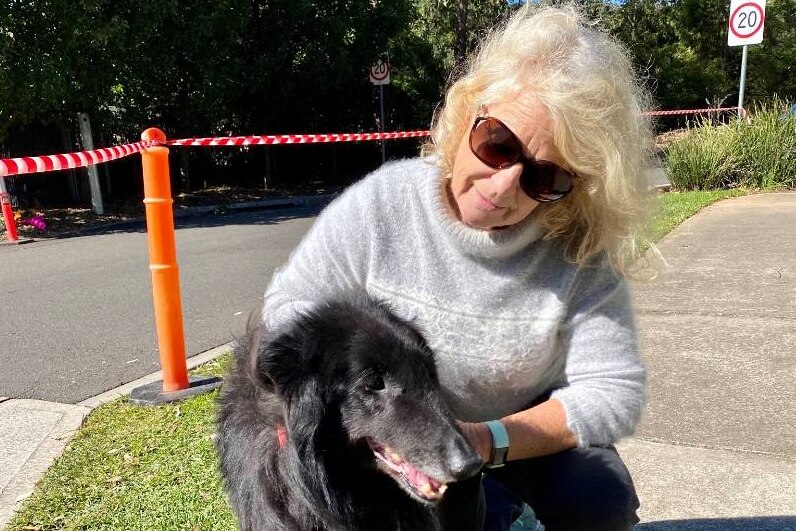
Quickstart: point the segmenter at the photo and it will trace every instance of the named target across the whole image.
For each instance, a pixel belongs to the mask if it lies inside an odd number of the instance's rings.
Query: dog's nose
[[[469,478],[479,472],[483,465],[483,462],[471,445],[463,437],[459,436],[453,438],[449,445],[449,456],[450,470],[453,477],[457,480],[461,480]]]
[[[467,458],[457,461],[452,469],[452,473],[457,480],[462,480],[473,476],[480,471],[483,465],[483,461],[476,454]]]

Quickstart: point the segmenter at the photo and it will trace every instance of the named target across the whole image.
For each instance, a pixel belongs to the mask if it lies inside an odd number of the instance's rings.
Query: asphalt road
[[[146,235],[142,224],[104,233],[0,247],[0,396],[75,403],[160,369],[154,321]],[[242,336],[249,313],[258,306],[273,270],[283,263],[314,221],[317,210],[305,208],[276,211],[259,211],[179,220],[176,233],[187,355],[194,355]]]

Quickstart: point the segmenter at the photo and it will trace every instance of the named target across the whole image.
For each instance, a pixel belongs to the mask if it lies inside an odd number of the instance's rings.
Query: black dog
[[[421,531],[440,528],[435,508],[450,483],[476,474],[482,463],[442,403],[432,353],[419,333],[407,322],[398,318],[383,304],[363,295],[350,294],[322,303],[274,335],[265,333],[257,314],[250,323],[245,346],[238,348],[235,365],[226,379],[220,399],[217,443],[221,472],[241,529],[254,531],[387,530]]]

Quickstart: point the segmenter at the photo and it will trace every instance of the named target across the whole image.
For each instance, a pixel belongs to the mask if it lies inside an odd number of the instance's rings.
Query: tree
[[[793,15],[796,11],[796,0],[770,0],[766,6],[766,15],[763,42],[759,45],[750,46],[749,51],[747,76],[749,100],[767,100],[775,94],[785,99],[796,100],[796,31],[793,27]]]

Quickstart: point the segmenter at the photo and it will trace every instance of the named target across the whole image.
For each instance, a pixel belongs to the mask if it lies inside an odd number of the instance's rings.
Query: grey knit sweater
[[[292,254],[286,266],[276,272],[267,291],[264,317],[269,328],[277,327],[295,313],[342,288],[363,288],[370,294],[388,300],[397,313],[419,325],[435,354],[444,395],[458,420],[483,422],[519,411],[547,390],[564,405],[569,428],[575,433],[581,446],[610,444],[635,430],[645,402],[645,372],[639,356],[627,281],[603,267],[577,267],[565,261],[559,241],[545,240],[533,214],[515,226],[494,232],[473,229],[456,220],[444,198],[444,182],[437,168],[417,158],[386,165],[348,189],[323,211],[306,237]]]

